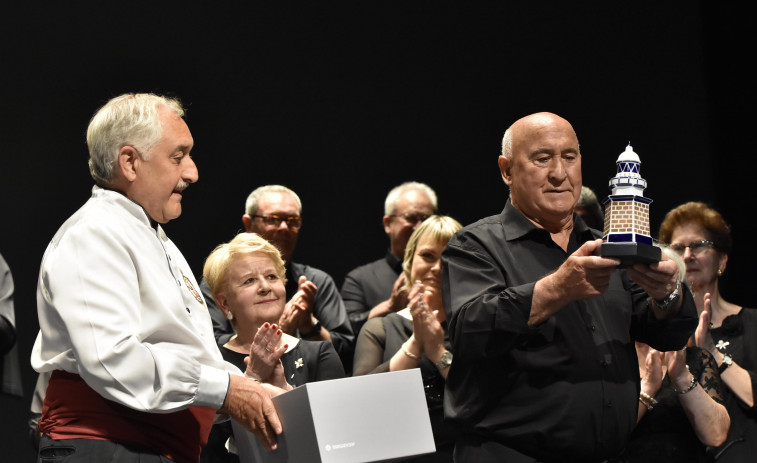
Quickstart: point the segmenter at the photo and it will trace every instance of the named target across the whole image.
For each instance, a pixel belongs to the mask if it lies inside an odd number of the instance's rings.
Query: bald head
[[[555,114],[548,112],[539,112],[523,117],[512,124],[505,132],[502,142],[502,155],[512,160],[513,150],[513,138],[522,139],[523,137],[521,131],[534,130],[538,130],[540,127],[544,127],[556,124],[565,124],[575,137],[576,135],[572,125],[565,119]]]

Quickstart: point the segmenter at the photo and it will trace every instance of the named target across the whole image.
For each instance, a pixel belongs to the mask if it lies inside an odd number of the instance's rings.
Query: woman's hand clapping
[[[281,356],[286,352],[288,344],[279,345],[283,332],[274,324],[266,323],[260,327],[255,336],[252,343],[249,357],[245,358],[246,367],[245,376],[262,382],[269,383],[279,388],[287,390],[291,389],[285,379],[283,366],[280,360]]]

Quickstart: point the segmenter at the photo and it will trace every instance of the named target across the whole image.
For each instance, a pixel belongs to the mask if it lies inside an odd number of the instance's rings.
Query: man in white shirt
[[[37,295],[40,330],[32,352],[32,366],[40,373],[51,372],[39,427],[41,437],[39,459],[68,455],[67,462],[101,461],[101,456],[124,455],[117,461],[197,461],[217,411],[233,416],[272,449],[282,428],[266,389],[223,360],[217,348],[208,312],[188,263],[160,226],[180,216],[183,191],[199,177],[190,153],[194,143],[178,101],[150,94],[127,94],[112,99],[94,115],[87,132],[91,174],[97,183],[88,202],[62,225],[47,248],[41,265]]]

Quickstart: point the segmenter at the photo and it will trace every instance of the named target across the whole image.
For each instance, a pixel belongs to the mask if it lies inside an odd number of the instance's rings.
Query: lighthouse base
[[[620,267],[629,267],[637,263],[649,264],[661,261],[661,248],[643,243],[629,242],[625,243],[615,242],[605,242],[600,246],[599,255],[603,257],[619,259],[621,262]]]

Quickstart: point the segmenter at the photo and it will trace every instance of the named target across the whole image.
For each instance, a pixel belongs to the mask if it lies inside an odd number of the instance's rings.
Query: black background
[[[756,249],[748,231],[752,226],[753,77],[747,70],[754,56],[748,13],[733,6],[700,2],[557,2],[509,1],[476,4],[441,2],[379,2],[321,6],[310,3],[265,2],[216,4],[108,2],[21,2],[0,7],[0,198],[3,211],[0,250],[12,269],[16,285],[16,313],[26,398],[0,397],[1,461],[33,461],[25,426],[35,375],[27,361],[37,330],[35,294],[37,273],[44,249],[58,226],[90,197],[85,132],[90,116],[111,97],[127,92],[154,92],[179,96],[188,108],[186,119],[195,140],[194,156],[201,179],[184,194],[184,215],[164,227],[199,275],[203,260],[214,246],[239,232],[246,194],[261,184],[282,183],[294,189],[303,199],[305,221],[295,259],[329,271],[339,285],[349,269],[382,256],[388,244],[381,225],[384,197],[391,187],[409,179],[426,182],[438,192],[440,211],[466,223],[502,210],[507,193],[496,166],[503,131],[516,119],[537,111],[552,111],[573,122],[582,147],[584,183],[604,198],[616,159],[630,140],[641,159],[655,234],[664,213],[682,202],[701,199],[719,209],[733,226],[735,247],[722,287],[726,299],[752,307],[756,301],[748,291],[748,260]]]

